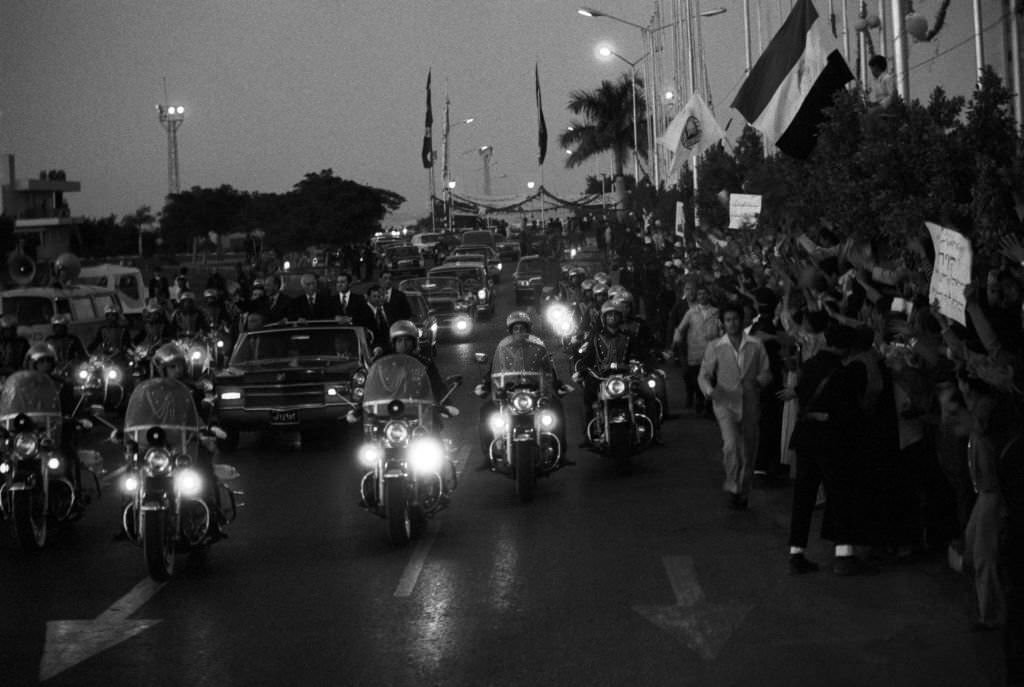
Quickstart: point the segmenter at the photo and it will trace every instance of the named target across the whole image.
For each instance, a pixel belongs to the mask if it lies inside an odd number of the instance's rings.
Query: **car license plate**
[[[280,411],[273,410],[270,413],[270,423],[276,425],[298,424],[297,410]]]

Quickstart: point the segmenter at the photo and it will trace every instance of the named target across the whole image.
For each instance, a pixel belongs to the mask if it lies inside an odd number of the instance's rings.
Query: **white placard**
[[[675,234],[679,236],[683,239],[685,239],[685,218],[684,203],[677,200],[675,210]]]
[[[940,313],[964,325],[966,325],[964,287],[971,282],[972,258],[972,248],[969,240],[957,231],[928,222],[925,222],[932,237],[936,255],[931,278],[929,293],[929,302],[938,301]]]
[[[758,217],[761,211],[762,201],[762,195],[746,194],[730,194],[729,199],[729,228],[736,229],[741,228],[744,226],[752,227],[756,225]]]

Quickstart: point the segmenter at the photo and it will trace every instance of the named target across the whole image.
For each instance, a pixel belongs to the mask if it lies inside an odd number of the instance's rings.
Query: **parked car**
[[[362,327],[344,326],[331,321],[292,322],[272,324],[258,330],[243,333],[235,346],[227,367],[215,376],[217,423],[229,434],[224,443],[229,449],[237,444],[239,431],[251,428],[281,428],[303,430],[315,427],[335,427],[358,400],[356,388],[362,386],[370,361],[366,332]]]
[[[471,313],[478,319],[482,316],[492,316],[494,311],[494,295],[493,282],[488,279],[485,268],[482,263],[446,262],[447,263],[431,268],[427,274],[428,278],[453,277],[463,283],[464,287],[473,298],[473,309]]]
[[[0,293],[0,313],[16,315],[18,323],[18,335],[24,337],[31,343],[42,341],[52,333],[51,319],[54,314],[67,314],[70,318],[69,331],[78,336],[87,346],[105,321],[105,309],[111,304],[122,312],[122,307],[118,294],[114,289],[89,285],[73,285],[65,288],[43,287],[26,287],[10,289]]]
[[[541,290],[543,286],[543,278],[544,268],[542,260],[539,255],[528,255],[520,258],[513,276],[513,280],[515,292],[515,305],[538,303]]]
[[[411,298],[415,295],[420,296],[428,302],[428,312],[436,319],[438,338],[464,340],[473,332],[476,297],[462,281],[456,277],[429,277],[409,279],[400,282],[398,288]]]
[[[380,267],[380,271],[391,270],[393,278],[421,276],[425,273],[423,259],[418,249],[411,245],[405,244],[390,246],[385,249],[384,258]]]

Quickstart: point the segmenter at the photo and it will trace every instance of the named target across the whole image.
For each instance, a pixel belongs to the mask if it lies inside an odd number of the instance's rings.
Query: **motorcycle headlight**
[[[147,451],[144,459],[150,470],[155,473],[163,473],[170,469],[172,458],[170,452],[162,448],[152,448]]]
[[[504,434],[506,426],[506,422],[504,416],[500,413],[495,413],[490,416],[488,423],[492,432],[497,436]]]
[[[77,369],[75,374],[77,379],[82,383],[86,382],[90,376],[90,371],[87,367],[83,365]]]
[[[193,361],[198,361],[202,360],[204,354],[203,353],[202,349],[198,348],[193,348],[190,352],[189,358]]]
[[[513,395],[511,399],[511,404],[514,410],[518,412],[528,412],[534,408],[534,399],[530,394],[523,392],[518,392]]]
[[[226,342],[222,339],[218,339],[216,343],[216,347],[219,349],[224,348]]]
[[[444,451],[441,442],[433,437],[420,437],[411,442],[407,450],[408,462],[413,471],[421,473],[435,473],[440,472],[444,459]]]
[[[14,449],[17,454],[24,458],[30,458],[34,456],[38,449],[38,439],[35,434],[27,432],[21,432],[16,435],[14,441]]]
[[[468,334],[471,328],[471,320],[465,317],[461,317],[454,320],[453,327],[456,333],[462,335]]]
[[[358,450],[358,459],[361,464],[368,468],[372,468],[376,466],[382,455],[382,450],[377,444],[365,444]]]
[[[119,369],[111,367],[105,371],[105,375],[106,379],[110,382],[116,382],[120,381],[121,373]]]
[[[567,319],[569,315],[568,309],[564,305],[558,304],[552,304],[546,311],[546,317],[549,323],[554,326],[557,327]]]
[[[539,414],[539,421],[542,428],[547,429],[553,428],[556,422],[555,414],[552,411],[546,410]]]
[[[45,463],[48,470],[55,471],[60,468],[61,464],[59,457],[55,455],[51,454],[46,458]]]
[[[430,325],[430,329],[432,333],[436,334],[436,333],[438,329],[438,324],[435,322]]]
[[[624,379],[620,377],[613,377],[605,382],[605,388],[607,393],[611,396],[619,396],[624,395],[627,389],[627,385]]]
[[[486,289],[481,288],[477,293],[478,298],[481,300],[485,300],[487,297],[488,293]]]
[[[408,440],[409,436],[409,427],[405,422],[397,421],[389,421],[384,428],[384,435],[386,440],[393,444],[401,444]]]
[[[657,385],[656,381],[653,379],[647,379],[647,384],[650,389],[655,389]]]
[[[125,476],[122,482],[122,490],[127,493],[137,492],[139,485],[139,479],[134,475],[129,474]]]
[[[9,463],[5,462],[0,462],[0,475],[5,475],[9,473],[11,469]]]
[[[203,481],[201,475],[194,469],[188,467],[177,472],[174,479],[175,487],[176,491],[183,496],[190,497],[194,497],[198,495],[202,488]]]

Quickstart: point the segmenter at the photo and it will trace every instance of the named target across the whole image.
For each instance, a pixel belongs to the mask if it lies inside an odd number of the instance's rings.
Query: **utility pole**
[[[184,120],[184,106],[167,106],[167,98],[166,79],[164,79],[164,104],[157,104],[157,108],[159,121],[167,133],[168,149],[168,195],[180,193],[180,189],[177,132]]]
[[[493,152],[493,147],[489,145],[485,145],[480,147],[478,151],[483,160],[483,195],[488,197],[491,196],[491,186],[490,163]]]

